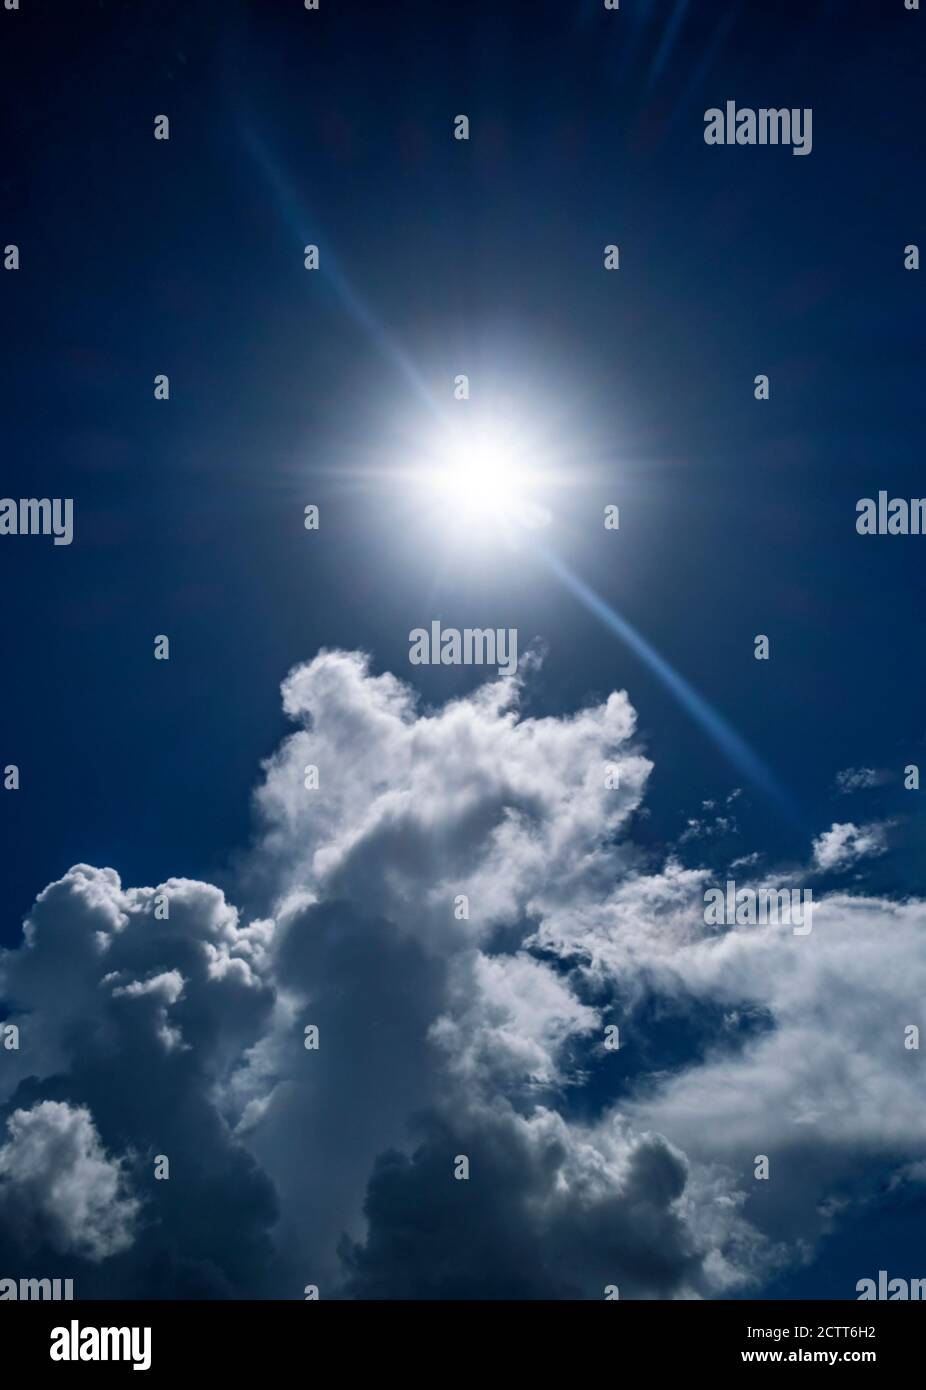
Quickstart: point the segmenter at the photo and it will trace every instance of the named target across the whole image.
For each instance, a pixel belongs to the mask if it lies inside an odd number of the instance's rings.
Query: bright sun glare
[[[487,530],[496,528],[512,532],[520,528],[532,529],[549,523],[549,513],[533,496],[539,482],[523,455],[523,448],[511,433],[494,426],[459,431],[442,440],[433,450],[422,471],[422,482],[435,503],[469,529]]]

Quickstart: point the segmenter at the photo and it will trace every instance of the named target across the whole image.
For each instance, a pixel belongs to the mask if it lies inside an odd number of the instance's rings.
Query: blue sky
[[[610,1256],[576,1240],[586,1214],[515,1233],[496,1283],[491,1246],[453,1263],[469,1208],[430,1210],[431,1169],[489,1086],[511,1109],[478,1133],[498,1178],[478,1229],[499,1221],[493,1204],[536,1159],[546,1125],[591,1126],[618,1185],[611,1240],[625,1252],[631,1295],[847,1297],[877,1267],[918,1278],[912,1231],[922,1232],[921,1133],[899,1122],[889,1145],[842,1121],[855,1089],[831,1112],[781,1088],[780,1146],[806,1165],[794,1128],[819,1126],[819,1169],[805,1190],[752,1183],[753,1133],[742,1135],[741,1166],[688,1130],[686,1103],[714,1074],[740,1087],[793,1057],[804,1009],[831,1038],[853,1016],[875,1030],[909,1022],[897,982],[922,978],[923,804],[902,769],[924,761],[922,537],[856,535],[857,499],[922,493],[922,280],[903,268],[903,246],[922,240],[922,18],[899,5],[626,3],[618,14],[550,1],[529,7],[474,3],[452,14],[431,6],[101,5],[4,14],[0,242],[20,245],[22,269],[3,275],[3,495],[74,497],[75,543],[9,536],[0,545],[6,678],[0,692],[1,762],[21,767],[22,789],[1,795],[7,1014],[27,1002],[37,1025],[59,988],[22,957],[21,926],[39,893],[79,863],[117,871],[124,890],[184,878],[222,889],[247,923],[274,922],[274,947],[227,946],[253,973],[253,1016],[222,1032],[234,999],[202,1003],[191,940],[210,939],[211,894],[190,892],[188,938],[128,948],[120,968],[156,1008],[190,1010],[179,1027],[210,1038],[174,1141],[201,1146],[200,1183],[254,1219],[253,1243],[183,1246],[183,1201],[159,1216],[136,1168],[161,1131],[106,1107],[106,1049],[129,1023],[86,998],[67,1035],[24,1057],[4,1113],[50,1104],[35,1120],[124,1159],[120,1235],[69,1244],[47,1213],[5,1255],[41,1238],[102,1292],[131,1265],[131,1288],[208,1295],[300,1291],[316,1258],[331,1286],[359,1296],[594,1296]],[[409,666],[409,631],[438,617],[446,626],[512,627],[544,657],[518,691],[521,727],[543,720],[564,744],[617,691],[636,720],[617,740],[628,757],[649,760],[615,818],[587,828],[594,873],[573,890],[585,905],[625,893],[673,946],[597,955],[598,908],[578,933],[554,891],[517,872],[464,962],[402,926],[390,947],[370,947],[399,873],[419,880],[395,912],[427,896],[468,844],[480,865],[507,811],[536,817],[553,863],[564,809],[505,776],[481,805],[482,764],[457,789],[484,834],[421,791],[420,825],[366,848],[348,881],[330,883],[306,854],[359,835],[379,779],[409,795],[418,776],[374,729],[384,672],[410,685],[447,739],[422,756],[456,767],[448,700],[469,712],[475,747],[520,756],[478,711],[484,669]],[[418,506],[402,470],[426,452],[458,371],[470,375],[475,402],[528,424],[538,452],[556,465],[544,542],[735,729],[788,794],[784,809],[718,748],[657,674],[575,597],[529,539],[513,550]],[[915,903],[890,939],[876,1001],[852,997],[823,1022],[858,905],[819,916],[833,937],[804,1002],[769,987],[729,948],[741,1002],[681,932],[702,880],[663,893],[667,865],[714,882],[751,855],[755,872],[868,902],[856,964],[891,930],[893,903]],[[373,988],[381,980],[423,979],[413,1039],[386,1003],[383,1023],[407,1072],[408,1130],[379,1117],[364,1068],[330,1073],[369,1122],[354,1152],[345,1114],[316,1171],[349,1243],[316,1224],[284,1157],[319,1122],[312,1090],[281,1063],[286,967],[309,998]],[[346,754],[354,698],[369,738],[368,793],[306,823],[275,786],[293,753],[279,686],[294,666],[308,663],[296,719],[330,718],[332,756]],[[703,111],[726,102],[814,109],[813,153],[705,145]],[[471,1040],[503,1006],[524,958],[542,1027],[525,1021],[524,1075]],[[450,1117],[436,1103],[442,1059],[425,1061],[437,1019],[473,1068]],[[595,1047],[595,1029],[617,1009],[630,1023],[619,1081]],[[712,1182],[743,1195],[742,1230],[713,1228]],[[51,939],[81,903],[123,891],[68,879]],[[430,1240],[410,1254],[400,1232],[406,1209],[430,1211]],[[826,867],[820,837],[848,824],[861,834]],[[614,1105],[628,1131],[612,1154],[599,1130]],[[574,1274],[524,1283],[537,1254]],[[904,1114],[906,1086],[883,1060],[883,1090]],[[840,790],[845,769],[871,769],[870,786]],[[147,1059],[169,1094],[174,1058]],[[684,1225],[673,1184],[704,1217]],[[450,138],[456,113],[470,114],[470,141]],[[170,634],[170,662],[152,660],[156,633]],[[602,270],[607,243],[621,245],[621,271]],[[153,400],[156,373],[170,374],[170,402]],[[620,532],[603,529],[605,504],[621,506]],[[151,138],[159,112],[170,114],[170,142]],[[302,527],[307,502],[322,509],[317,534]],[[321,247],[320,272],[302,267],[308,242]],[[755,374],[769,374],[770,400],[754,399]],[[772,642],[769,662],[752,657],[758,633]],[[324,649],[359,655],[326,668]]]

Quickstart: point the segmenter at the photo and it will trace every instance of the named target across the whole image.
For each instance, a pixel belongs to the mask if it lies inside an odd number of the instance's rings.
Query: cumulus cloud
[[[343,1254],[350,1273],[347,1291],[358,1297],[499,1298],[602,1298],[608,1285],[617,1285],[622,1297],[692,1297],[715,1285],[705,1266],[710,1252],[685,1206],[689,1170],[684,1156],[658,1135],[587,1134],[540,1106],[529,1117],[493,1107],[477,1114],[427,1116],[420,1144],[410,1153],[386,1152],[377,1159],[366,1200],[369,1233],[364,1244],[345,1247]],[[472,1166],[467,1181],[454,1181],[446,1156],[466,1156]]]
[[[259,1036],[273,1004],[274,989],[261,975],[272,926],[267,920],[243,925],[218,888],[174,878],[154,889],[124,889],[115,871],[79,865],[41,892],[25,925],[23,944],[0,957],[0,992],[20,1030],[20,1049],[7,1052],[0,1079],[13,1134],[48,1135],[50,1162],[64,1162],[65,1147],[50,1147],[52,1121],[65,1126],[74,1153],[82,1136],[84,1157],[66,1200],[79,1197],[81,1176],[104,1172],[88,1136],[96,1135],[103,1151],[120,1153],[122,1179],[132,1191],[134,1221],[119,1220],[119,1239],[71,1242],[67,1247],[77,1264],[56,1263],[61,1274],[75,1277],[78,1296],[102,1296],[116,1288],[126,1296],[171,1292],[218,1296],[265,1289],[272,1256],[267,1232],[278,1214],[272,1185],[232,1133],[218,1097],[224,1076],[238,1065],[242,1049]],[[28,1258],[8,1224],[0,1240],[5,1265]],[[54,1224],[39,1204],[30,1237],[46,1232],[51,1250],[59,1251]],[[170,1160],[170,1180],[154,1180],[154,1159],[161,1154]]]
[[[283,686],[284,709],[303,725],[269,761],[256,799],[264,828],[259,851],[260,870],[272,863],[279,908],[335,897],[366,907],[370,901],[402,930],[434,947],[441,942],[455,949],[460,933],[447,906],[458,892],[468,893],[474,905],[471,932],[479,935],[532,909],[537,893],[568,897],[575,888],[586,889],[613,869],[615,854],[606,847],[638,805],[652,764],[629,745],[637,717],[623,692],[568,718],[525,719],[518,717],[519,680],[501,679],[436,711],[418,712],[413,692],[391,675],[371,676],[366,661],[355,653],[326,652],[288,677]],[[318,766],[322,785],[316,793],[306,794],[303,769]],[[619,767],[619,791],[606,786],[606,764]]]
[[[809,1256],[839,1214],[871,1200],[871,1173],[909,1173],[924,1149],[915,1058],[902,1041],[926,991],[923,903],[815,894],[812,934],[771,927],[706,928],[703,895],[716,876],[635,846],[633,830],[652,766],[637,742],[635,713],[622,691],[569,716],[528,718],[521,712],[522,678],[501,678],[436,709],[422,708],[410,688],[355,653],[322,652],[283,682],[284,708],[298,727],[267,762],[255,797],[257,832],[240,883],[259,915],[245,922],[216,887],[175,878],[156,888],[124,889],[114,871],[78,866],[38,896],[21,947],[0,960],[0,984],[23,1040],[2,1071],[13,1120],[55,1103],[84,1126],[84,1150],[119,1178],[125,1242],[93,1262],[97,1288],[142,1293],[296,1297],[313,1282],[329,1297],[592,1297],[616,1283],[623,1297],[713,1297],[758,1288],[778,1271]],[[813,843],[818,870],[840,867],[884,848],[884,826],[834,826]],[[757,1153],[770,1155],[773,1181],[756,1184],[752,1166]],[[170,1182],[151,1179],[156,1154],[171,1157]],[[305,1048],[306,1026],[318,1028],[319,1048]],[[468,1179],[453,1176],[460,1155],[470,1160]],[[306,767],[318,768],[319,786],[306,787]]]
[[[906,1048],[906,1027],[920,1020],[926,977],[926,908],[919,902],[895,904],[834,894],[815,906],[812,935],[801,938],[773,927],[731,931],[718,941],[685,943],[660,967],[671,988],[689,990],[699,998],[758,1012],[764,1023],[733,1048],[721,1036],[700,1063],[641,1088],[623,1112],[633,1123],[655,1127],[686,1152],[690,1162],[718,1165],[754,1192],[746,1211],[772,1240],[787,1240],[794,1251],[828,1230],[827,1199],[838,1193],[845,1199],[866,1173],[889,1170],[922,1151],[926,1138],[918,1054]],[[753,1159],[760,1152],[770,1157],[773,1178],[761,1199],[750,1178]]]
[[[140,1203],[127,1192],[121,1161],[106,1156],[88,1110],[53,1101],[42,1101],[28,1110],[16,1109],[7,1121],[8,1141],[0,1150],[0,1208],[5,1226],[17,1232],[25,1244],[46,1242],[58,1253],[75,1252],[97,1262],[130,1246]]]
[[[883,854],[887,848],[887,825],[875,822],[860,826],[847,822],[833,824],[828,831],[824,832],[813,841],[813,852],[815,864],[820,870],[827,871],[847,868],[862,859]]]

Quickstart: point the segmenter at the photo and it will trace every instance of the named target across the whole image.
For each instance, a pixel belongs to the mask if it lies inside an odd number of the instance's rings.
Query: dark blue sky
[[[733,852],[797,861],[833,820],[893,820],[891,851],[869,866],[866,888],[899,896],[925,890],[920,796],[902,789],[902,767],[925,762],[923,538],[857,536],[857,498],[924,494],[923,278],[903,269],[903,246],[924,240],[923,19],[898,3],[626,1],[607,26],[596,3],[334,4],[310,16],[297,3],[28,4],[0,30],[0,242],[20,245],[22,270],[0,274],[3,495],[74,497],[75,544],[11,537],[0,544],[3,625],[0,762],[20,765],[23,789],[0,795],[2,944],[14,945],[35,893],[78,861],[114,867],[132,885],[184,874],[236,888],[236,858],[251,836],[250,789],[285,730],[278,685],[290,667],[325,646],[361,649],[437,702],[477,684],[483,673],[408,667],[408,630],[423,623],[510,626],[547,647],[528,712],[562,714],[625,687],[654,767],[637,839],[656,848],[673,842],[702,803],[744,785]],[[468,371],[478,393],[545,421],[564,475],[547,542],[729,720],[790,792],[796,811],[785,816],[728,763],[659,681],[528,553],[484,566],[446,558],[452,539],[409,525],[387,465],[400,450],[393,422],[430,418],[402,363],[411,363],[432,399],[447,399],[454,374]],[[705,145],[703,111],[731,98],[748,105],[813,107],[813,153]],[[882,768],[893,777],[857,801],[836,795],[834,777],[844,767]],[[618,536],[600,525],[607,502],[622,507]],[[603,246],[621,245],[620,273],[603,272]],[[302,529],[306,502],[322,506],[319,534]],[[473,122],[468,144],[450,139],[458,111]],[[170,663],[151,658],[156,633],[171,636]],[[305,243],[321,246],[321,272],[303,270]],[[154,115],[170,114],[170,142],[152,139]],[[170,374],[170,403],[153,400],[153,377]],[[755,634],[770,635],[772,661],[753,660]],[[770,375],[771,400],[754,400],[753,377]]]
[[[214,872],[247,834],[249,785],[281,729],[276,686],[289,665],[325,644],[367,647],[379,667],[401,668],[435,550],[395,531],[376,493],[344,495],[318,472],[372,448],[392,408],[415,404],[407,381],[323,273],[305,274],[301,246],[317,241],[373,318],[439,392],[459,369],[529,411],[559,394],[574,480],[556,513],[576,568],[734,723],[796,795],[806,823],[761,826],[790,849],[832,811],[832,777],[842,765],[901,767],[924,750],[922,558],[917,538],[858,538],[854,502],[882,487],[901,497],[921,492],[923,281],[902,269],[902,246],[922,235],[921,48],[900,5],[626,5],[609,44],[587,6],[472,4],[453,16],[429,5],[349,6],[354,19],[258,5],[26,7],[4,37],[2,236],[22,246],[23,270],[3,277],[4,493],[74,496],[78,541],[69,549],[15,542],[1,552],[4,601],[3,757],[24,769],[21,795],[3,799],[5,932],[11,940],[36,888],[79,858],[114,863],[133,881]],[[665,838],[679,809],[735,785],[736,777],[650,676],[543,574],[524,567],[483,588],[463,574],[445,582],[444,622],[508,624],[549,643],[544,690],[557,710],[616,684],[628,688],[657,765],[649,800]],[[813,154],[705,146],[702,111],[738,97],[814,108]],[[292,196],[280,197],[251,151],[256,135]],[[325,511],[317,538],[302,531],[302,506],[317,499]],[[620,274],[604,276],[600,251],[612,239],[623,248]],[[605,501],[623,507],[619,541],[599,526]],[[170,667],[152,662],[152,637],[163,630],[174,643]],[[467,111],[479,139],[451,141],[449,120]],[[898,782],[882,794],[885,812],[912,812]],[[170,114],[171,142],[152,140],[153,115]],[[771,635],[772,662],[753,661],[752,638]],[[153,376],[170,373],[171,402],[153,401]],[[756,372],[771,376],[770,402],[752,399]],[[582,482],[590,447],[606,481]]]

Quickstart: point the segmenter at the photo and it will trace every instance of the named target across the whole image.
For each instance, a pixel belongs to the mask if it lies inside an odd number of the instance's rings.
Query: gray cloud
[[[47,1243],[58,1253],[74,1252],[96,1263],[127,1248],[132,1242],[140,1202],[127,1191],[122,1161],[106,1156],[88,1110],[53,1101],[42,1101],[28,1110],[16,1109],[7,1121],[8,1139],[0,1150],[0,1210],[5,1228],[15,1233],[25,1246]]]
[[[275,993],[260,973],[271,928],[265,921],[242,927],[218,888],[172,879],[158,889],[124,890],[115,872],[79,865],[40,894],[26,924],[23,946],[0,959],[1,990],[20,1026],[20,1051],[6,1053],[2,1077],[15,1127],[18,1113],[80,1117],[79,1134],[97,1134],[104,1150],[121,1154],[122,1173],[137,1207],[131,1238],[116,1242],[100,1268],[75,1267],[78,1294],[169,1292],[171,1284],[190,1292],[217,1295],[266,1289],[273,1255],[267,1232],[278,1214],[272,1186],[233,1134],[219,1102],[223,1078],[238,1064],[243,1048],[260,1036]],[[162,1153],[170,1159],[170,1180],[154,1180],[154,1158]],[[74,1259],[90,1256],[87,1243],[71,1242]],[[7,1264],[17,1256],[7,1227],[4,1248]],[[168,920],[157,917],[158,894],[169,902]]]

